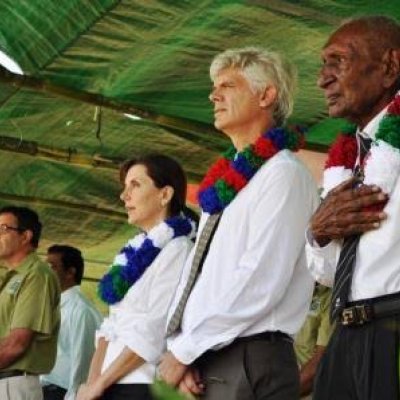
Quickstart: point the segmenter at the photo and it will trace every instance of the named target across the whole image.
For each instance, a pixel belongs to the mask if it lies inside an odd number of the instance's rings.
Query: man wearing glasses
[[[37,375],[47,373],[51,370],[55,360],[57,344],[57,336],[60,320],[59,310],[60,290],[58,282],[54,273],[36,254],[42,226],[36,213],[28,208],[11,206],[0,209],[0,400],[42,400],[42,392]]]

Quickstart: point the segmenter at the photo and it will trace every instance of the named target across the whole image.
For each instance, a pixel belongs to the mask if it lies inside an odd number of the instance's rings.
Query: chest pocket
[[[317,316],[321,309],[321,301],[319,298],[313,297],[308,314],[311,316]]]
[[[10,279],[5,288],[5,292],[10,295],[16,295],[18,292],[21,286],[23,281],[23,277],[18,275],[16,275]]]

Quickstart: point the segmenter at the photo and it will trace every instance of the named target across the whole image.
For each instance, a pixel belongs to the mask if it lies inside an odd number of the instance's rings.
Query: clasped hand
[[[385,203],[389,197],[377,186],[361,185],[356,188],[357,178],[351,178],[329,192],[327,196],[312,217],[310,223],[310,228],[314,239],[320,246],[324,246],[334,239],[338,239],[357,234],[361,234],[367,231],[379,228],[382,221],[387,217],[386,213],[379,210],[375,210],[367,209],[380,204]]]

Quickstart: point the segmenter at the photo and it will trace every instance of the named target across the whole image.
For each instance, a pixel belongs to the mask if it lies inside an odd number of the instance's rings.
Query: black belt
[[[30,375],[30,374],[24,371],[18,370],[11,370],[7,371],[0,371],[0,380],[3,379],[19,376],[21,376]]]
[[[67,390],[66,389],[54,384],[45,384],[43,387],[43,389],[44,393],[48,392],[50,395],[50,391],[52,393],[56,392],[62,394],[64,397],[67,392]]]
[[[371,299],[362,300],[348,303],[348,307],[344,308],[339,317],[339,324],[346,326],[353,326],[362,325],[376,319],[399,315],[400,315],[400,293],[397,293],[389,295],[383,296]]]
[[[291,336],[283,332],[279,331],[267,331],[248,336],[236,338],[234,342],[252,341],[261,340],[267,341],[270,342],[275,342],[284,340],[286,341],[293,342],[293,340]]]

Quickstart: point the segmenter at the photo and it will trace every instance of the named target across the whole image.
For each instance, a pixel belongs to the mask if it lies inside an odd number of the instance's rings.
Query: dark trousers
[[[205,394],[200,398],[206,400],[297,400],[299,396],[299,374],[291,338],[278,337],[269,340],[260,338],[253,339],[238,339],[230,345],[218,351],[210,351],[204,354],[196,364],[200,371],[202,379],[206,386]]]
[[[399,348],[400,316],[378,319],[360,326],[350,327],[338,325],[333,334],[318,369],[314,391],[313,400],[400,400],[399,383]]]
[[[43,392],[43,400],[64,400],[65,395],[68,391],[56,385],[50,384],[52,385],[47,385],[42,388]]]
[[[101,398],[103,400],[155,400],[151,394],[150,390],[150,386],[146,384],[114,384],[107,389]]]

